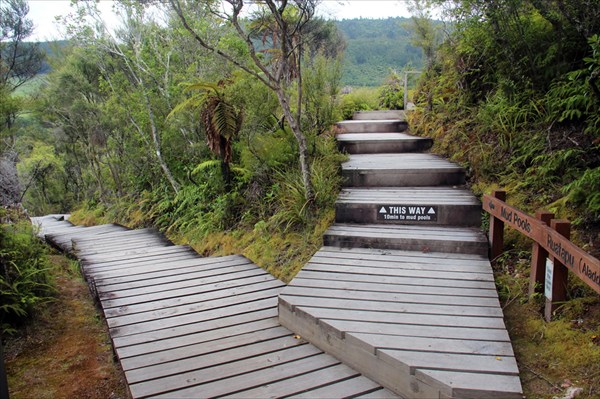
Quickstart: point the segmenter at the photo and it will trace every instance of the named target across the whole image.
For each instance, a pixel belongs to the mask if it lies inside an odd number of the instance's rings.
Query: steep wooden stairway
[[[487,240],[480,230],[481,208],[477,199],[464,187],[465,173],[463,168],[434,155],[422,153],[433,145],[430,139],[415,137],[405,133],[407,126],[402,113],[379,112],[356,114],[355,120],[339,122],[338,144],[351,155],[342,166],[345,186],[336,204],[336,222],[325,234],[323,247],[279,295],[279,318],[281,323],[318,347],[405,398],[522,398],[518,369],[509,337],[506,331],[489,261]]]

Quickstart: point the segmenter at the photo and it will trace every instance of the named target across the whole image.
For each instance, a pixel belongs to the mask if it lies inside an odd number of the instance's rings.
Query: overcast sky
[[[366,18],[385,18],[402,16],[406,17],[410,16],[405,1],[389,0],[325,0],[319,5],[320,15],[325,17],[337,19]],[[30,11],[29,16],[34,22],[36,29],[33,36],[27,39],[32,41],[55,40],[63,38],[62,28],[55,21],[56,16],[68,14],[71,9],[69,0],[29,0]],[[100,8],[108,21],[115,18],[111,13],[112,1],[102,0],[100,4]]]

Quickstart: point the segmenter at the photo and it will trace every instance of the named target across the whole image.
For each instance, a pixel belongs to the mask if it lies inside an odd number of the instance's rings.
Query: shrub
[[[31,224],[26,220],[22,220],[15,223],[0,225],[0,327],[3,334],[10,334],[16,332],[16,328],[30,317],[39,305],[49,300],[54,291],[54,287],[50,272],[50,266],[45,247],[34,234]],[[1,211],[6,215],[6,210]]]

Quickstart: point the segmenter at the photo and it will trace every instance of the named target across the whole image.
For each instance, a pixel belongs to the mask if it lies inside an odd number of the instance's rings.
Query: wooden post
[[[503,251],[504,243],[504,222],[498,218],[490,215],[489,232],[490,246],[491,244],[490,259],[496,259]],[[493,197],[502,201],[506,200],[506,191],[493,191],[492,194]]]
[[[552,275],[551,295],[551,299],[546,298],[545,309],[544,313],[546,321],[550,321],[554,312],[558,306],[558,303],[566,301],[567,297],[568,269],[559,259],[553,256],[552,258],[554,263]],[[551,228],[555,230],[564,237],[568,239],[570,238],[570,222],[566,220],[551,219]]]
[[[539,243],[534,240],[532,251],[531,269],[530,276],[529,294],[530,298],[535,292],[543,292],[544,288],[545,276],[546,260],[548,257],[548,252]],[[554,217],[553,213],[545,211],[536,211],[535,217],[549,226]]]

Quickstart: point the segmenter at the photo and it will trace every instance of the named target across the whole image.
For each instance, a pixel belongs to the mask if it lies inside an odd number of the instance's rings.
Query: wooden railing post
[[[492,260],[496,258],[503,252],[504,244],[504,222],[498,218],[490,215],[489,230],[489,236],[491,248],[490,257]],[[493,191],[491,195],[495,198],[502,201],[506,200],[506,191]]]
[[[532,248],[532,254],[530,278],[529,295],[530,296],[537,292],[543,292],[544,288],[545,276],[546,260],[548,257],[548,253],[546,249],[541,246],[535,239]],[[535,217],[549,226],[554,217],[554,213],[543,211],[536,211]]]
[[[550,321],[554,312],[558,306],[558,303],[566,301],[567,297],[568,269],[559,258],[552,256],[553,267],[550,291],[551,293],[550,298],[546,297],[545,312],[544,312],[546,321]],[[570,222],[566,220],[551,219],[551,228],[555,230],[564,237],[568,239],[570,238]],[[547,280],[545,284],[549,284]]]

